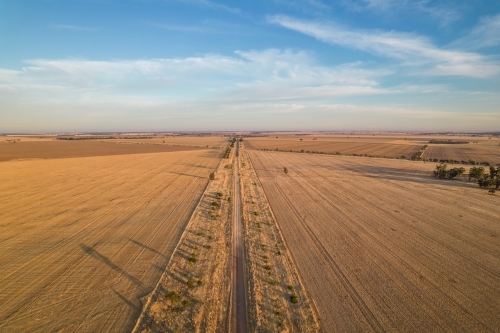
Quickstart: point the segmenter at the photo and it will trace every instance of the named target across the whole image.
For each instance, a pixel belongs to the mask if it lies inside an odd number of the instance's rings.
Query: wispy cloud
[[[468,52],[445,49],[437,47],[427,38],[416,34],[400,32],[375,30],[357,30],[344,28],[332,22],[327,23],[314,21],[306,21],[282,15],[268,17],[269,22],[313,37],[321,41],[346,47],[357,49],[381,56],[400,60],[406,66],[422,67],[418,71],[429,75],[484,77],[500,74],[500,66],[496,63],[477,53]]]
[[[461,16],[458,10],[457,11],[458,5],[453,3],[453,6],[442,4],[436,4],[433,1],[432,5],[430,0],[343,0],[342,3],[349,8],[356,11],[372,11],[380,13],[385,13],[395,15],[402,12],[419,12],[437,19],[440,25],[447,25],[458,20]]]
[[[473,49],[479,49],[499,45],[500,43],[500,14],[492,16],[488,16],[481,18],[478,24],[464,37],[451,44],[453,46],[459,46],[468,48]]]
[[[101,28],[93,27],[81,26],[77,25],[63,24],[54,24],[50,26],[52,29],[69,30],[73,31],[90,32],[95,32],[101,30]]]
[[[208,8],[225,11],[237,14],[241,14],[242,12],[240,8],[227,6],[226,5],[211,1],[207,0],[177,0],[184,3],[187,3],[202,6]]]

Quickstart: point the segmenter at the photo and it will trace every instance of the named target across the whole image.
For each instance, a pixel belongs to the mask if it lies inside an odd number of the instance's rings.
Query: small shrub
[[[298,297],[295,295],[291,295],[290,298],[290,302],[294,304],[298,303]]]
[[[232,197],[228,197],[227,200],[230,204],[232,201]]]
[[[283,314],[279,311],[277,311],[275,312],[276,316],[280,316]]]
[[[210,172],[209,178],[210,180],[214,180],[215,178],[215,174],[213,171],[211,174]]]
[[[171,302],[171,303],[175,303],[179,301],[180,299],[180,297],[176,291],[170,291],[172,292],[168,292],[165,296],[165,298]]]
[[[292,285],[288,285],[288,287],[287,287],[290,291],[294,291],[294,287]]]
[[[287,167],[284,167],[283,170],[285,174],[288,174],[288,170]]]
[[[193,264],[194,262],[195,264],[197,260],[195,256],[191,256],[189,259],[189,262]]]
[[[198,286],[202,286],[203,284],[202,280],[198,280],[197,283]]]
[[[281,251],[278,250],[277,253],[277,255],[281,255]]]
[[[271,266],[270,265],[267,265],[263,267],[268,271],[272,270],[271,269]]]
[[[186,307],[190,305],[190,304],[189,300],[184,300],[181,302],[182,306]]]
[[[187,286],[190,288],[194,287],[194,282],[192,280],[188,280],[187,282]]]
[[[256,211],[255,210],[253,214],[256,216],[257,216],[260,214]]]

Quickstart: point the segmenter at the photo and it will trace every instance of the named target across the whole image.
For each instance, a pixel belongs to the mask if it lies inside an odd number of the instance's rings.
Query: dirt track
[[[442,331],[495,332],[500,326],[500,210],[497,197],[480,190],[476,185],[458,181],[438,180],[430,176],[434,164],[395,160],[249,151],[250,156],[268,197],[305,284],[319,310],[322,328],[326,332],[438,332]],[[282,173],[284,165],[289,168],[288,176]]]
[[[142,305],[139,299],[151,291],[165,267],[185,225],[208,180],[208,176],[218,163],[220,154],[219,150],[195,150],[197,151],[46,160],[12,161],[0,163],[0,293],[2,306],[0,310],[0,332],[41,332],[58,331],[67,332],[126,331],[132,328]]]

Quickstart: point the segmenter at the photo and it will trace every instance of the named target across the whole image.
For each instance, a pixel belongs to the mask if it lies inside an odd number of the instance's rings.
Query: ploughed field
[[[441,145],[432,145],[427,148],[421,158],[428,159],[463,161],[467,162],[471,160],[477,163],[487,162],[491,165],[495,165],[500,164],[500,145],[497,144],[498,140],[495,140],[496,145],[474,144]]]
[[[388,137],[380,138],[369,136],[360,137],[356,136],[329,137],[323,136],[289,136],[267,137],[261,137],[245,138],[244,141],[248,148],[262,150],[276,150],[300,152],[318,152],[332,154],[340,153],[342,155],[365,155],[370,156],[399,158],[403,155],[408,159],[426,143],[418,138],[414,141],[404,140],[404,137]]]
[[[142,304],[140,299],[152,291],[167,264],[185,226],[208,181],[209,173],[213,171],[220,159],[221,150],[212,149],[176,152],[70,158],[7,161],[0,163],[0,301],[0,332],[49,332],[53,331],[72,332],[119,332],[131,330],[141,310]],[[81,142],[70,142],[76,147]]]
[[[142,144],[138,143],[135,139],[135,143],[127,144],[119,144],[116,142],[100,142],[83,140],[79,141],[56,140],[50,141],[44,140],[34,141],[25,140],[16,143],[6,142],[0,142],[0,162],[18,159],[49,159],[79,157],[103,156],[116,155],[137,154],[167,152],[193,150],[200,149],[194,147]]]
[[[262,184],[308,292],[319,313],[322,329],[326,332],[437,332],[441,331],[494,332],[500,327],[500,210],[498,195],[489,195],[473,182],[437,179],[431,176],[435,164],[400,160],[255,151],[248,151],[249,155]],[[288,167],[288,174],[283,173],[283,167]]]

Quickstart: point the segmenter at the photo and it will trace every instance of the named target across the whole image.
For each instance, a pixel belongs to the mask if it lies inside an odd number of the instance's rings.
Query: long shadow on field
[[[128,238],[129,241],[141,247],[157,254],[165,258],[168,258],[165,255],[158,251],[150,247],[135,240],[130,238]]]
[[[117,265],[113,263],[110,259],[105,256],[101,254],[90,246],[84,244],[80,244],[80,246],[84,252],[93,257],[99,260],[118,273],[124,276],[140,288],[142,289],[144,287],[142,282],[141,281],[125,271]]]
[[[433,176],[431,171],[426,171],[402,170],[400,169],[387,167],[359,166],[351,167],[345,168],[364,175],[367,177],[407,182],[422,183],[430,183],[449,186],[458,187],[471,186],[475,185],[475,182],[470,182],[462,181],[459,179],[439,179]]]
[[[208,175],[205,177],[194,175],[184,173],[169,171],[165,171],[165,173],[178,174],[176,175],[186,176],[202,179],[208,179]]]
[[[141,307],[135,304],[120,293],[113,288],[110,289],[119,297],[119,298],[136,312],[136,313],[141,311]]]

